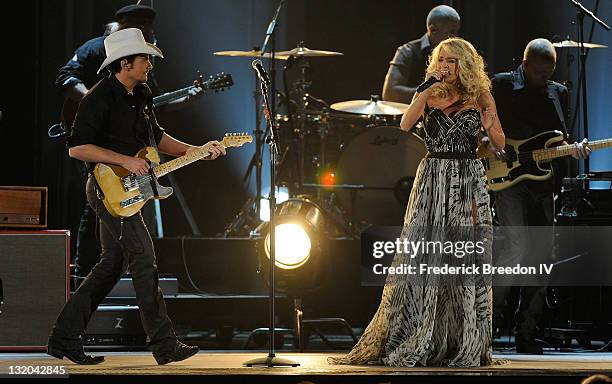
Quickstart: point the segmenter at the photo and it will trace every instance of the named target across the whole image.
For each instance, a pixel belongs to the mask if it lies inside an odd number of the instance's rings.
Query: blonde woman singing
[[[491,84],[485,72],[484,62],[471,43],[459,38],[450,38],[441,42],[432,52],[425,78],[430,86],[415,94],[401,121],[401,129],[408,130],[423,116],[425,127],[425,140],[429,153],[420,163],[410,196],[401,238],[411,241],[430,239],[434,233],[446,239],[460,240],[457,230],[449,232],[449,228],[478,228],[481,235],[490,236],[491,226],[490,205],[483,165],[475,158],[480,135],[486,133],[492,145],[499,149],[503,148],[505,139],[490,90]],[[492,337],[491,327],[492,293],[490,282],[481,275],[467,274],[453,276],[435,275],[390,275],[387,278],[379,308],[359,341],[348,355],[338,358],[328,358],[330,364],[363,364],[370,363],[401,367],[430,366],[474,367],[493,364],[491,355]],[[449,260],[435,251],[418,255],[396,254],[392,266],[422,262],[440,266]],[[491,262],[491,243],[486,241],[479,262]]]

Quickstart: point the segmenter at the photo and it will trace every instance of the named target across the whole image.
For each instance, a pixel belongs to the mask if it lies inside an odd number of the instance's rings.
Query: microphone
[[[425,81],[416,88],[417,93],[421,93],[427,89],[435,83],[440,82],[443,80],[438,80],[436,77],[432,76]]]
[[[262,64],[261,60],[257,59],[252,62],[252,67],[256,72],[261,81],[266,85],[270,85],[270,81],[268,76],[262,65]]]

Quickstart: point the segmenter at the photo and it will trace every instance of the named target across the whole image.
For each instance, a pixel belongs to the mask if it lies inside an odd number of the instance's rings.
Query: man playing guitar
[[[108,75],[93,87],[81,101],[71,135],[68,139],[69,155],[82,161],[99,164],[103,163],[118,166],[137,176],[151,174],[150,165],[145,159],[131,156],[144,145],[158,147],[161,152],[176,156],[202,151],[202,147],[193,146],[180,141],[167,134],[158,124],[151,106],[153,98],[150,90],[145,83],[152,68],[150,56],[164,57],[158,48],[146,42],[141,31],[136,28],[128,28],[109,35],[105,40],[106,58],[97,72],[108,71]],[[163,296],[158,284],[158,273],[152,240],[140,213],[125,217],[114,217],[102,202],[104,195],[94,177],[89,176],[86,187],[87,200],[100,220],[100,237],[103,250],[100,259],[60,313],[50,336],[47,349],[48,354],[61,359],[65,357],[78,364],[97,364],[103,361],[103,357],[84,355],[82,337],[93,312],[129,267],[132,276],[143,327],[148,337],[148,346],[158,364],[164,364],[185,359],[197,353],[199,347],[185,345],[178,340],[167,312]],[[225,147],[214,140],[205,145],[208,161],[225,154]]]
[[[565,86],[550,80],[556,66],[556,53],[552,44],[547,39],[534,39],[526,46],[522,63],[515,71],[497,74],[492,78],[493,93],[497,106],[498,114],[506,137],[517,140],[527,139],[547,131],[560,131],[567,138],[566,122],[568,98],[568,92]],[[495,210],[500,225],[506,227],[506,248],[512,255],[508,257],[519,259],[529,253],[531,246],[537,245],[545,254],[552,254],[552,235],[548,238],[529,241],[528,226],[545,226],[552,227],[554,220],[554,186],[553,177],[546,180],[523,180],[505,189],[495,192]],[[542,354],[542,349],[535,341],[538,321],[543,313],[546,290],[545,286],[537,287],[521,287],[519,306],[515,314],[516,328],[516,348],[519,353]],[[590,152],[588,145],[584,142],[574,144],[572,156],[576,158],[586,158]],[[509,287],[494,287],[495,305],[502,303]],[[494,313],[499,316],[500,312],[499,307]],[[505,153],[498,153],[503,157]]]
[[[110,33],[127,28],[140,28],[147,42],[155,44],[155,36],[153,28],[156,12],[153,8],[143,5],[128,5],[118,10],[115,14],[116,23],[109,23],[104,35],[87,41],[76,50],[73,57],[59,70],[55,84],[63,90],[66,98],[62,111],[62,123],[66,131],[70,132],[79,102],[85,95],[103,76],[96,72],[105,58],[104,40]],[[78,230],[75,256],[76,272],[77,276],[86,277],[98,260],[101,251],[97,231],[97,217],[85,199]],[[164,107],[165,111],[175,110],[189,104],[203,93],[195,86],[188,96],[173,101]],[[150,204],[143,209],[143,215],[151,230],[156,228],[152,225],[155,221],[154,205]],[[159,95],[161,91],[152,71],[148,76],[147,83],[154,96]],[[67,172],[70,175],[77,172]],[[80,182],[75,184],[84,184]]]

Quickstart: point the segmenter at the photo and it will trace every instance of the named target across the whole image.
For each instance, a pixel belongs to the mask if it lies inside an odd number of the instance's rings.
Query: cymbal
[[[331,109],[343,112],[368,115],[401,115],[409,105],[401,103],[381,101],[375,100],[355,100],[336,103],[331,105]]]
[[[303,46],[299,46],[289,51],[282,51],[275,53],[279,56],[287,57],[291,56],[300,57],[324,57],[339,56],[343,55],[343,53],[331,51],[317,50],[312,50]]]
[[[266,58],[271,58],[270,53],[261,54],[261,51],[252,50],[250,51],[222,51],[214,52],[214,55],[219,56],[241,57]],[[283,60],[287,60],[289,56],[283,56],[276,54],[275,59]]]
[[[552,44],[554,47],[563,48],[580,47],[580,43],[572,40],[563,40],[565,41],[557,42]],[[606,45],[591,43],[586,43],[585,41],[584,46],[586,48],[607,48],[607,46]]]

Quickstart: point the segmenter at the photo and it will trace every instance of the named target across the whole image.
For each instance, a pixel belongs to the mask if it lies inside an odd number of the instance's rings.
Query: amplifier
[[[47,228],[47,211],[48,191],[48,187],[0,186],[0,227],[29,228]]]
[[[137,306],[122,305],[101,305],[93,314],[88,324],[86,332],[83,338],[84,345],[91,346],[118,347],[146,347],[146,335],[142,326],[139,310]]]
[[[595,177],[583,175],[575,178],[564,178],[560,197],[561,205],[561,209],[558,215],[559,223],[563,225],[612,225],[612,172],[606,177],[599,176]],[[591,183],[600,184],[604,182],[606,189],[594,188]],[[598,174],[604,174],[603,171]]]
[[[0,316],[0,350],[44,350],[53,324],[66,302],[69,294],[69,231],[45,230],[43,231],[0,231],[0,295],[3,299]]]

